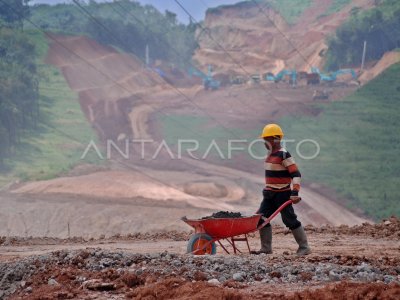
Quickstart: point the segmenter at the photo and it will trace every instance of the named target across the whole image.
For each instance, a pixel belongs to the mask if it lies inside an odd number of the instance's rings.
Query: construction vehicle
[[[261,81],[261,76],[258,74],[252,74],[250,77],[252,81],[252,83],[257,84],[259,84]]]
[[[324,90],[322,91],[318,90],[314,90],[313,97],[312,99],[315,101],[316,100],[325,100],[329,99],[329,95],[328,91]]]
[[[337,78],[338,75],[348,74],[352,74],[351,75],[354,80],[357,80],[357,76],[355,71],[352,69],[340,69],[334,72],[325,74],[320,72],[320,71],[318,68],[312,67],[311,70],[312,73],[316,73],[319,74],[320,80],[320,81],[325,82],[335,82]]]
[[[208,71],[207,75],[195,68],[190,68],[188,71],[189,75],[192,76],[196,76],[202,78],[203,82],[204,89],[207,90],[212,89],[210,90],[215,90],[219,89],[221,84],[220,81],[214,79],[212,75],[212,66],[210,65],[208,65]]]
[[[289,70],[283,69],[285,70],[280,71],[275,77],[274,74],[269,72],[264,74],[264,80],[269,81],[273,81],[276,83],[277,83],[283,80],[287,76],[289,76],[289,83],[294,86],[297,84],[297,72],[294,70]]]
[[[299,80],[307,79],[307,75],[308,73],[304,71],[299,71],[297,77],[298,77],[298,81]]]
[[[320,82],[320,75],[317,73],[307,73],[306,77],[307,83],[307,85],[318,85]]]
[[[275,77],[273,73],[269,72],[263,74],[263,79],[266,81],[275,81]]]
[[[208,89],[215,90],[216,90],[220,88],[220,82],[211,78],[208,77],[203,80],[203,85],[205,90],[210,90]]]
[[[238,84],[236,85],[244,84],[246,81],[244,77],[239,75],[240,76],[236,76],[232,78],[231,78],[230,82],[232,83],[230,84]]]

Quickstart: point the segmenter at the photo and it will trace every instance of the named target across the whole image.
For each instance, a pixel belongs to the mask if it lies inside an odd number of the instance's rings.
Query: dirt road
[[[144,235],[141,239],[125,237],[126,238],[109,238],[102,240],[77,239],[74,243],[74,239],[68,240],[50,239],[39,239],[10,238],[5,240],[0,248],[0,261],[9,261],[16,260],[33,255],[40,255],[62,250],[82,250],[88,248],[98,248],[111,251],[120,251],[145,254],[148,253],[160,253],[166,251],[177,254],[185,254],[190,233],[188,232],[177,233],[175,239],[179,240],[168,239],[169,232],[153,234]],[[385,237],[374,238],[364,234],[345,234],[338,230],[338,233],[309,231],[308,238],[313,252],[308,258],[317,258],[328,257],[332,255],[352,256],[354,255],[368,259],[374,259],[381,256],[396,257],[400,248],[400,242],[398,238],[396,239]],[[285,252],[296,253],[297,245],[290,232],[282,227],[278,226],[274,228],[273,244],[274,252],[273,257],[283,256]],[[259,246],[258,234],[253,234],[250,240],[250,247],[257,250]],[[229,255],[224,253],[223,249],[218,246],[217,255]],[[243,252],[246,248],[245,244],[239,244]],[[314,227],[310,227],[314,231]]]

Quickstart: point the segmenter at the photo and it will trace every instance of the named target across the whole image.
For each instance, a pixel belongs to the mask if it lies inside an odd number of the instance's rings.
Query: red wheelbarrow
[[[292,204],[292,200],[288,200],[283,204],[268,218],[263,218],[264,222],[258,226],[257,226],[262,216],[263,215],[257,214],[248,217],[234,218],[220,218],[198,219],[190,220],[183,216],[182,221],[183,221],[195,229],[195,233],[190,237],[187,248],[187,253],[198,255],[211,254],[211,255],[216,254],[216,241],[223,248],[226,253],[230,254],[226,247],[221,242],[221,240],[226,240],[232,247],[235,254],[238,252],[242,253],[237,247],[235,242],[241,241],[245,241],[250,252],[250,248],[247,235],[260,229],[267,225],[276,215],[288,205]]]

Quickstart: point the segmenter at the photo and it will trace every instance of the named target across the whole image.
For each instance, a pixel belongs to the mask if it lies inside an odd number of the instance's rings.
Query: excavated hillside
[[[348,18],[352,7],[358,7],[363,10],[372,7],[375,1],[370,0],[357,0],[353,1],[338,12],[325,16],[323,15],[327,8],[332,4],[333,0],[317,0],[311,6],[303,12],[295,24],[289,25],[284,18],[269,6],[266,1],[257,4],[250,0],[246,5],[233,5],[207,11],[203,27],[196,32],[200,47],[196,52],[194,58],[205,70],[208,64],[215,65],[215,72],[240,74],[251,73],[260,73],[269,72],[276,73],[285,68],[301,71],[309,71],[311,66],[321,67],[323,63],[323,52],[327,50],[326,39],[332,33]]]
[[[60,68],[66,79],[71,89],[79,93],[79,98],[81,107],[89,121],[96,130],[101,139],[117,139],[121,134],[125,136],[132,136],[133,130],[130,126],[129,115],[134,105],[143,98],[143,94],[152,94],[164,89],[167,84],[155,73],[147,69],[139,59],[132,55],[125,53],[120,53],[111,47],[103,46],[99,47],[98,43],[86,37],[80,36],[64,36],[52,35],[58,43],[53,43],[49,50],[47,62]]]
[[[378,61],[369,69],[364,72],[363,73],[359,78],[360,83],[365,83],[371,80],[380,74],[392,65],[396,63],[400,62],[400,52],[392,51],[385,53],[383,57]]]

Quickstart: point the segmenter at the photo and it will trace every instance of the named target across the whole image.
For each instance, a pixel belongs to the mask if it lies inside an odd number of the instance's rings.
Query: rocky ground
[[[292,247],[287,250],[276,245],[274,254],[255,256],[246,254],[236,255],[226,255],[220,251],[215,256],[194,256],[185,254],[180,251],[152,251],[139,253],[116,248],[107,251],[102,243],[80,239],[65,241],[54,239],[0,238],[0,289],[0,298],[19,299],[213,299],[356,299],[400,299],[400,219],[392,218],[375,225],[367,224],[351,227],[344,226],[336,227],[306,228],[314,250],[313,254],[306,257],[298,257],[293,254]],[[133,235],[126,237],[113,237],[114,242],[120,238],[135,244],[145,240],[158,240],[161,245],[165,245],[167,240],[178,243],[185,243],[189,233],[170,232],[161,234]],[[45,251],[38,255],[11,257],[5,259],[2,252],[13,247],[15,252],[29,249],[40,242],[44,244],[65,244],[64,249],[51,252]],[[290,240],[286,230],[280,227],[274,227],[274,234],[277,245],[282,240]],[[350,246],[342,251],[336,244],[350,240],[365,239],[365,245],[346,243]],[[316,244],[319,235],[325,236],[324,247]],[[72,250],[69,245],[74,244],[83,245],[83,249]],[[258,241],[255,237],[250,240],[252,246]],[[329,247],[329,243],[333,243],[329,252],[325,247]],[[363,246],[372,249],[361,250]],[[376,240],[373,244],[369,239]]]

